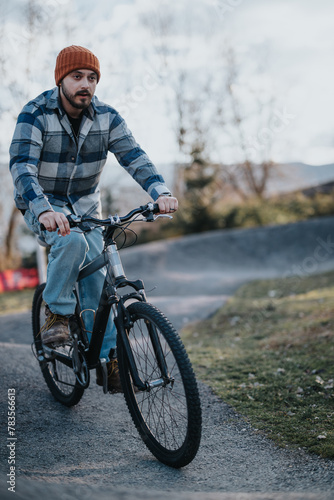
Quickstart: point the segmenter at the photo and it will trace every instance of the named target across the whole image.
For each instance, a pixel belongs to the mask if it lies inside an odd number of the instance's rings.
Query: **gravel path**
[[[6,446],[7,432],[6,426],[7,390],[15,387],[17,408],[16,483],[17,498],[36,498],[41,490],[50,500],[61,498],[67,499],[84,498],[146,499],[155,498],[184,499],[251,500],[255,499],[278,500],[334,499],[334,462],[308,455],[301,450],[280,449],[255,429],[246,424],[243,419],[201,383],[200,388],[203,412],[203,435],[200,449],[194,461],[182,470],[171,469],[157,462],[140,440],[128,414],[122,395],[105,395],[93,382],[77,406],[69,409],[54,401],[47,388],[30,348],[30,313],[17,315],[0,317],[1,429],[0,471],[1,475],[1,498],[9,498],[6,485],[8,450]],[[234,281],[231,267],[217,267],[221,253],[228,247],[217,247],[216,257],[212,255],[207,264],[209,279],[203,285],[204,261],[196,260],[199,270],[195,275],[192,266],[185,267],[189,254],[185,254],[183,263],[177,260],[167,273],[169,251],[178,256],[178,249],[165,246],[166,254],[160,254],[155,278],[167,295],[152,292],[152,300],[171,317],[178,328],[190,320],[208,315],[221,304],[242,280],[242,274],[237,264]],[[148,267],[141,255],[142,249],[124,253],[125,270],[131,269],[132,260],[137,267],[140,259],[145,281],[145,272],[155,268],[158,244],[145,246],[146,257],[151,251]],[[249,274],[243,278],[248,280],[251,273],[257,275],[255,265],[248,268]],[[189,297],[183,299],[186,277],[187,276]],[[245,231],[226,236],[235,238],[245,236]],[[282,268],[278,267],[267,275],[282,274]],[[322,263],[328,268],[334,267],[332,259]],[[182,284],[181,288],[172,289],[173,280]],[[313,254],[310,245],[303,258]],[[213,264],[217,270],[214,276],[209,273]],[[199,289],[196,285],[200,280],[203,286]],[[289,266],[293,256],[290,251]],[[316,242],[317,233],[311,241]]]
[[[241,417],[215,396],[201,383],[200,389],[203,406],[203,434],[202,445],[193,463],[182,470],[173,470],[157,462],[144,447],[130,419],[122,395],[104,395],[99,387],[92,384],[77,407],[68,409],[55,402],[49,393],[28,345],[3,344],[2,348],[6,355],[1,363],[2,388],[1,393],[2,408],[6,397],[6,388],[15,387],[17,394],[17,452],[18,476],[49,483],[63,483],[117,488],[125,486],[137,491],[150,486],[153,490],[223,492],[257,492],[280,491],[307,492],[334,491],[334,462],[307,455],[303,451],[296,452],[280,449],[244,422]],[[1,448],[1,464],[6,463],[7,449]],[[2,429],[1,436],[6,435],[6,430]]]

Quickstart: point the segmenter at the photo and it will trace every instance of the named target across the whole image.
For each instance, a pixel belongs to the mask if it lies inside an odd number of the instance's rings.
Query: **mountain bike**
[[[143,280],[130,281],[125,275],[116,241],[134,221],[152,222],[162,215],[157,204],[149,203],[131,211],[123,217],[111,216],[107,219],[71,215],[67,216],[71,227],[83,230],[85,224],[104,227],[103,234],[104,248],[101,254],[81,269],[74,290],[77,302],[75,313],[69,319],[70,338],[66,344],[59,346],[47,346],[42,343],[40,332],[45,320],[43,296],[44,284],[39,285],[35,291],[32,309],[33,343],[42,373],[49,389],[56,400],[69,407],[78,403],[90,382],[90,371],[98,367],[103,371],[103,392],[108,393],[106,360],[99,357],[108,319],[111,312],[117,331],[117,355],[121,382],[127,406],[140,436],[151,453],[162,463],[175,468],[183,467],[193,460],[198,450],[201,437],[201,405],[196,379],[184,346],[177,332],[165,315],[153,305],[147,302]],[[84,322],[85,310],[81,311],[78,289],[78,281],[106,266],[105,280],[94,322],[93,330],[89,342]]]

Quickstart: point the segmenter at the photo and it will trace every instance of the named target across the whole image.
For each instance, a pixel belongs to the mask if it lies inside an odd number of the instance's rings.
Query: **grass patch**
[[[212,387],[215,393],[278,444],[283,446],[288,444],[304,448],[325,458],[334,458],[334,272],[314,276],[252,282],[241,287],[233,297],[210,319],[190,325],[183,330],[182,336],[198,377]]]
[[[31,309],[32,305],[33,296],[35,289],[26,289],[24,290],[7,292],[0,294],[0,314],[7,314],[11,313],[20,312]]]

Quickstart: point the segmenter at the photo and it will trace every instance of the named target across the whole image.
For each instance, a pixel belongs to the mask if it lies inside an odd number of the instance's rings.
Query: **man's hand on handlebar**
[[[163,214],[168,213],[175,212],[178,208],[178,200],[174,197],[162,195],[160,195],[157,200],[156,202],[159,206],[159,213]]]
[[[70,234],[70,227],[69,222],[64,214],[60,212],[51,211],[47,211],[40,214],[38,219],[39,223],[44,225],[45,229],[50,232],[53,232],[59,229],[59,233],[62,237]]]
[[[56,212],[52,210],[41,213],[38,220],[41,225],[41,229],[51,232],[58,231],[61,236],[65,236],[70,234],[70,223],[68,219],[62,212]],[[156,202],[156,207],[154,213],[166,214],[175,212],[178,208],[178,200],[174,197],[164,195],[160,195]],[[148,205],[133,210],[125,216],[120,218],[120,222],[129,221],[135,214],[142,213],[148,208]],[[88,217],[82,217],[79,222],[97,222],[101,225],[104,225],[107,221],[106,225],[110,225],[110,218],[105,221]],[[71,224],[74,226],[79,225],[71,218]]]

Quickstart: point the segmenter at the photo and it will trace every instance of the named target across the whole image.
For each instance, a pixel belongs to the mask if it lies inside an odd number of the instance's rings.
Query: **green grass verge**
[[[34,291],[36,289],[24,289],[26,290],[7,292],[0,294],[0,314],[8,314],[18,312],[20,312],[31,309]]]
[[[290,445],[304,448],[326,458],[334,458],[334,272],[315,276],[252,282],[241,287],[222,309],[209,319],[186,327],[181,333],[198,377],[212,387],[216,394],[242,414],[257,429],[263,432],[281,446]]]

